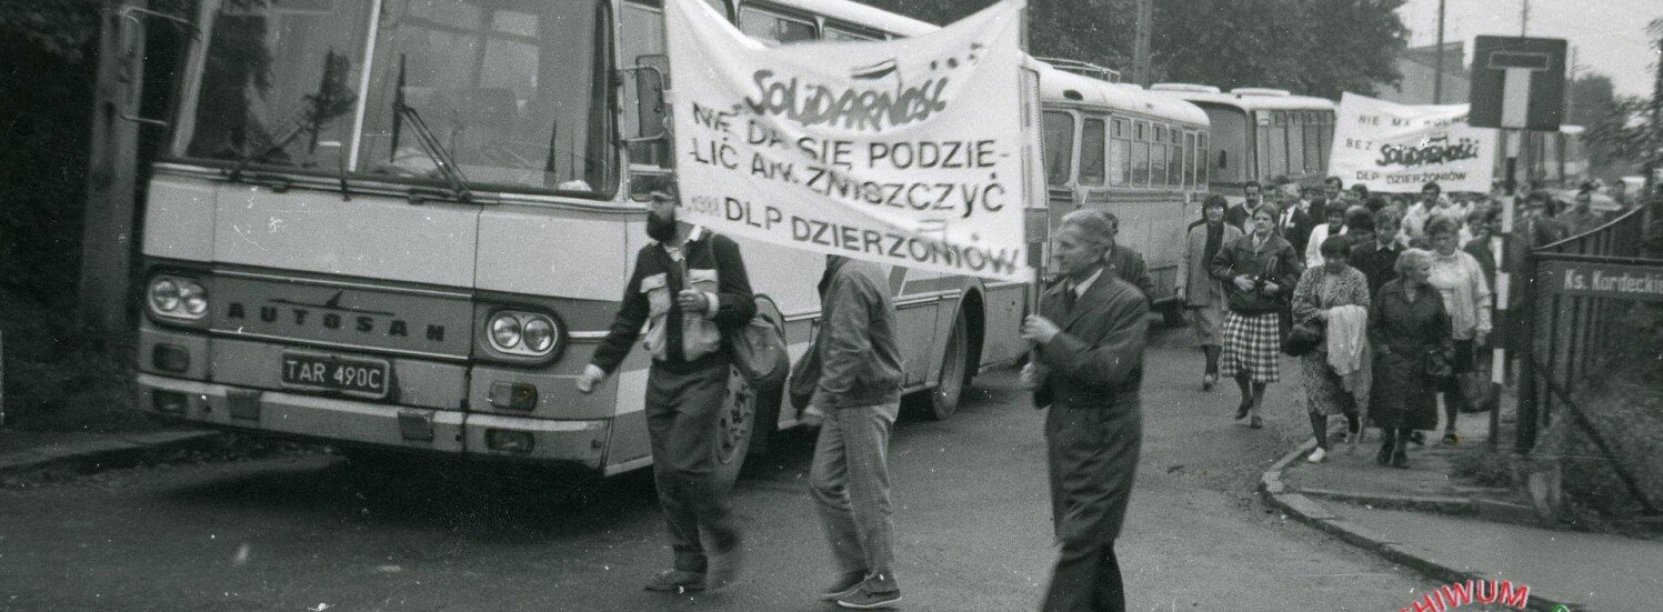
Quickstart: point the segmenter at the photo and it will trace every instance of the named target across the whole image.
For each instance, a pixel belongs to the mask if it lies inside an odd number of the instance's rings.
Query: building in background
[[[1397,67],[1402,79],[1398,85],[1380,85],[1378,98],[1403,104],[1434,104],[1435,77],[1438,65],[1437,44],[1406,49],[1397,60]],[[1451,41],[1443,44],[1443,79],[1440,103],[1447,104],[1467,103],[1469,97],[1471,77],[1466,65],[1464,41]]]

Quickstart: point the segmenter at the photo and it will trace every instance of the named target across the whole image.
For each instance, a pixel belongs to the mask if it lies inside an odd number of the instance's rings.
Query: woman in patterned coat
[[[1295,289],[1292,304],[1293,318],[1296,324],[1315,321],[1324,328],[1335,308],[1346,306],[1359,306],[1366,310],[1371,303],[1367,279],[1360,271],[1348,264],[1350,238],[1343,236],[1330,236],[1318,248],[1323,265],[1306,269]],[[1308,412],[1317,447],[1308,458],[1311,463],[1321,462],[1329,451],[1327,431],[1328,417],[1338,413],[1347,416],[1349,435],[1356,435],[1359,431],[1356,397],[1346,389],[1341,377],[1330,364],[1327,342],[1322,342],[1316,349],[1300,358],[1302,378],[1306,391]]]

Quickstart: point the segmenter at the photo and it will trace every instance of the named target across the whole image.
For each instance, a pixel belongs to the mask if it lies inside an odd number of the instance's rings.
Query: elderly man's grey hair
[[[1117,222],[1109,213],[1093,209],[1082,209],[1066,214],[1060,221],[1059,229],[1073,226],[1089,247],[1102,252],[1105,258],[1113,245]]]
[[[1416,248],[1412,248],[1404,251],[1399,255],[1395,265],[1395,270],[1400,278],[1406,278],[1409,272],[1413,270],[1419,263],[1431,261],[1432,253],[1427,250]]]

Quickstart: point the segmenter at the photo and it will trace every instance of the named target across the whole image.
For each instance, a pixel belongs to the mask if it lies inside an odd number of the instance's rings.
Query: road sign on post
[[[1564,117],[1566,54],[1566,41],[1561,39],[1485,36],[1476,37],[1471,86],[1469,126],[1481,127],[1557,131]]]

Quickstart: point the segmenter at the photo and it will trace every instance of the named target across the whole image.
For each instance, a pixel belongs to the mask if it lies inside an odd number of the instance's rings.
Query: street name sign
[[[1542,267],[1543,275],[1539,282],[1550,292],[1561,295],[1616,298],[1643,301],[1663,302],[1663,270],[1655,266],[1643,266],[1563,261],[1549,261]]]
[[[1557,131],[1563,119],[1564,111],[1566,56],[1566,41],[1561,39],[1491,36],[1477,36],[1475,43],[1475,52],[1472,71],[1469,124],[1474,127]]]

